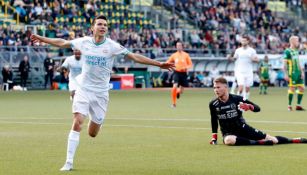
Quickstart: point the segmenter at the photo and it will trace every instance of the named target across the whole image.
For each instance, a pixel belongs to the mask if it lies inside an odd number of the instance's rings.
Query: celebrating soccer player
[[[131,53],[125,48],[116,42],[105,36],[108,31],[108,21],[106,17],[102,15],[99,16],[95,17],[91,25],[91,29],[93,33],[93,36],[87,36],[69,41],[57,38],[48,38],[37,35],[32,35],[31,40],[35,43],[43,42],[55,46],[63,48],[68,48],[72,47],[74,49],[80,50],[82,55],[81,58],[84,62],[82,69],[82,73],[76,78],[79,85],[80,85],[76,91],[73,102],[72,109],[74,118],[72,128],[68,137],[67,152],[67,156],[65,164],[60,170],[63,171],[68,171],[72,169],[74,156],[79,142],[81,127],[86,116],[90,115],[90,120],[88,126],[88,134],[92,137],[96,137],[105,118],[109,97],[109,82],[115,55],[122,55],[129,59],[142,64],[157,66],[163,69],[174,70],[174,64],[172,63],[159,62],[138,54]]]

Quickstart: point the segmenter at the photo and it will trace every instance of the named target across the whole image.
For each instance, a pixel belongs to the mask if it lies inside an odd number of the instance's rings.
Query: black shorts
[[[231,132],[223,134],[224,139],[227,135],[233,135],[246,138],[246,139],[255,140],[261,140],[266,138],[266,133],[265,133],[250,126],[246,124],[244,124],[243,123],[242,128],[239,129],[234,132]]]
[[[188,87],[187,72],[179,72],[175,71],[173,75],[173,83],[177,83],[178,85],[179,86]]]

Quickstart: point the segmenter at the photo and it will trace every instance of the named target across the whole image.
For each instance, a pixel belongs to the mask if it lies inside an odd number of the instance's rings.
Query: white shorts
[[[68,87],[69,85],[69,91],[73,91],[77,90],[78,86],[78,83],[74,80],[70,80],[69,83]]]
[[[88,116],[89,115],[91,121],[92,121],[98,124],[102,124],[104,120],[106,114],[109,98],[109,93],[107,92],[102,93],[98,94],[93,92],[84,91],[79,88],[76,91],[73,101],[72,110],[73,113],[80,113],[84,115],[84,116]]]
[[[241,86],[249,87],[253,86],[253,74],[245,73],[247,74],[240,73],[236,73],[235,75],[237,82],[238,85]]]

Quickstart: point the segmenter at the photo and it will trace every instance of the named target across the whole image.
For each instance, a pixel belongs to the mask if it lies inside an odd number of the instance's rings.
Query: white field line
[[[176,129],[195,130],[211,130],[211,128],[207,128],[191,127],[170,126],[163,126],[145,125],[119,125],[105,124],[104,127],[119,127],[138,128],[143,128],[162,129]],[[61,123],[39,122],[26,122],[10,121],[6,121],[0,120],[0,124],[19,124],[38,125],[72,125],[69,123]],[[303,131],[281,131],[269,130],[265,130],[266,132],[283,133],[302,134],[307,134],[307,132]]]
[[[105,120],[118,120],[137,121],[171,121],[178,122],[182,121],[191,122],[210,122],[210,120],[208,119],[197,119],[179,118],[151,118],[153,119],[147,118],[105,118]],[[20,120],[24,121],[31,120],[72,120],[72,117],[62,118],[37,118],[39,117],[31,118],[25,118],[7,117],[0,117],[0,121],[3,120]],[[283,121],[273,121],[255,120],[247,120],[247,123],[258,123],[277,124],[284,124],[303,125],[307,125],[307,122],[301,122]]]

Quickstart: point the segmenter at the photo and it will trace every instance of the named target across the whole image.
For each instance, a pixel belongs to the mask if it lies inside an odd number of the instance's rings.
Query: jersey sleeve
[[[283,57],[283,59],[287,60],[291,59],[291,55],[289,50],[287,48],[284,52]]]
[[[218,129],[218,119],[215,108],[214,107],[212,103],[212,101],[209,105],[210,110],[211,120],[212,133],[217,133]]]
[[[175,62],[174,61],[174,54],[172,54],[167,61],[169,63]]]
[[[260,108],[258,105],[248,100],[244,100],[243,97],[242,97],[240,101],[240,102],[249,104],[253,105],[254,109],[253,112],[260,112],[261,109]]]
[[[69,68],[69,57],[67,57],[61,66],[67,68]]]
[[[123,46],[118,43],[114,42],[112,45],[112,52],[113,56],[122,55],[124,56],[128,54],[129,53],[131,52]]]
[[[255,49],[252,49],[251,54],[251,58],[257,57],[257,54]]]
[[[83,42],[85,38],[83,36],[82,38],[78,38],[70,41],[71,45],[71,48],[74,49],[81,50],[82,42]]]
[[[234,53],[233,58],[238,59],[238,49],[236,49]]]

